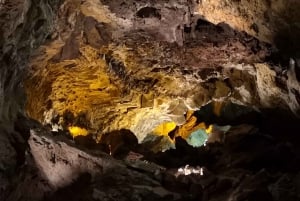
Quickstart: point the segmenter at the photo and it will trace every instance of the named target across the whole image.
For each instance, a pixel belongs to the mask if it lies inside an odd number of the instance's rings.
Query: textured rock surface
[[[215,23],[226,22],[233,27],[247,32],[251,34],[256,36],[262,40],[270,42],[274,40],[277,35],[286,28],[289,27],[294,31],[299,30],[299,26],[295,24],[297,24],[299,20],[299,14],[297,11],[299,8],[299,2],[293,0],[287,1],[281,0],[277,1],[267,0],[260,1],[256,0],[252,1],[245,1],[243,0],[235,1],[207,0],[199,2],[195,9],[200,15],[205,16],[206,19]]]
[[[155,154],[141,149],[139,154],[131,152],[122,160],[117,160],[97,149],[78,149],[74,142],[61,135],[54,136],[46,130],[40,128],[32,129],[28,142],[30,150],[26,156],[26,162],[20,169],[14,180],[13,187],[5,200],[13,201],[18,200],[38,200],[57,201],[69,199],[74,200],[157,200],[232,200],[236,201],[241,199],[250,200],[268,200],[272,201],[295,200],[300,200],[298,184],[300,164],[299,151],[296,141],[284,141],[275,136],[266,135],[253,126],[244,124],[232,127],[222,143],[209,143],[206,147],[198,148],[193,148],[183,141],[176,137],[176,145],[177,149]]]
[[[33,49],[39,46],[53,29],[53,19],[58,5],[58,1],[33,1],[29,0],[23,1],[6,0],[0,2],[0,67],[0,148],[0,200],[4,198],[2,191],[6,190],[8,182],[16,170],[18,164],[18,152],[22,152],[22,147],[25,142],[19,134],[14,131],[13,125],[18,113],[24,113],[25,95],[23,85],[23,80],[27,65],[28,56]]]
[[[212,101],[230,101],[257,109],[266,107],[271,108],[277,107],[288,108],[297,114],[299,109],[299,100],[295,99],[296,93],[291,93],[290,85],[295,85],[294,92],[299,91],[299,83],[289,75],[284,79],[283,73],[278,66],[270,64],[266,62],[272,53],[271,46],[261,42],[245,33],[237,32],[224,23],[216,25],[209,23],[196,15],[191,19],[193,5],[186,1],[169,3],[161,1],[155,3],[143,2],[124,3],[116,1],[101,2],[91,1],[72,3],[65,1],[60,10],[60,19],[57,23],[57,30],[53,39],[38,49],[31,58],[30,78],[26,82],[28,97],[27,111],[30,116],[42,122],[46,121],[45,116],[54,111],[56,124],[61,124],[65,127],[76,124],[89,129],[90,133],[97,134],[123,129],[129,129],[138,137],[139,143],[160,124],[166,122],[174,122],[178,125],[185,123],[185,113],[189,110],[196,110]],[[67,112],[79,120],[68,121],[64,117]],[[186,25],[195,19],[198,23],[193,27]],[[276,79],[280,79],[283,86],[278,86]],[[287,72],[295,73],[291,67]],[[275,68],[279,69],[276,73]]]
[[[53,28],[53,20],[57,6],[57,2],[54,1],[50,3],[42,1],[37,5],[36,2],[28,1],[5,1],[1,7],[1,38],[0,43],[1,47],[1,99],[0,103],[1,103],[0,111],[2,121],[13,119],[18,111],[22,111],[21,105],[24,105],[24,92],[22,92],[22,85],[23,87],[22,79],[24,75],[24,70],[27,65],[27,60],[30,52],[41,44],[51,31]]]
[[[232,1],[206,0],[200,1],[176,0],[143,1],[69,0],[62,1],[30,0],[0,0],[0,200],[43,200],[68,200],[115,200],[121,197],[125,200],[265,200],[299,200],[299,151],[297,147],[298,137],[294,134],[298,129],[299,119],[289,116],[288,110],[299,116],[300,93],[299,80],[299,4],[298,0]],[[154,175],[143,161],[137,162],[139,166],[116,161],[102,154],[97,155],[77,149],[80,145],[105,151],[115,157],[122,158],[132,151],[139,151],[150,159],[161,165],[174,168],[188,164],[206,166],[208,178],[175,177],[173,169],[163,175]],[[177,140],[178,136],[188,135],[202,123],[232,124],[253,123],[266,135],[244,128],[227,139],[225,133],[214,133],[212,142],[219,142],[203,151],[196,150]],[[29,128],[40,127],[38,123],[23,117],[26,97],[26,113],[31,117],[58,131],[54,134],[59,135],[71,125],[87,129],[91,135],[75,139],[76,145],[68,143],[60,137],[50,137],[43,128],[30,135]],[[167,122],[177,127],[169,133],[155,131]],[[110,170],[121,169],[124,173],[102,174],[106,163],[113,164]],[[176,149],[157,156],[149,152],[150,148],[158,151],[176,145]],[[188,114],[198,118],[189,125]],[[183,135],[178,135],[176,128],[182,131]],[[141,148],[136,142],[145,142]],[[240,106],[230,106],[230,101]],[[23,87],[24,83],[26,87],[26,96]],[[136,135],[136,140],[129,129]],[[78,159],[78,155],[86,157]],[[196,113],[190,112],[199,109]]]
[[[154,172],[160,171],[159,166],[150,165],[141,161],[145,167],[133,165],[129,162],[127,164],[121,161],[117,161],[110,156],[98,150],[79,150],[74,143],[63,136],[54,137],[44,130],[39,129],[32,130],[28,141],[31,153],[27,155],[27,163],[21,168],[26,174],[18,176],[15,180],[15,186],[6,200],[12,201],[17,200],[63,200],[67,199],[74,200],[141,200],[151,200],[155,199],[166,200],[177,200],[181,198],[179,194],[168,191],[163,187],[155,177]],[[127,167],[130,166],[136,167],[131,169]],[[32,189],[36,186],[34,191]]]

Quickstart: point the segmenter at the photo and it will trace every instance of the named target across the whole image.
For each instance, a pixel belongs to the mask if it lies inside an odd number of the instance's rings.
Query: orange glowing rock
[[[201,130],[205,131],[207,135],[211,134],[213,130],[213,125],[209,125],[207,128],[207,125],[203,122],[197,124],[197,117],[192,115],[195,112],[191,111],[188,111],[186,116],[186,120],[187,120],[185,124],[179,127],[179,128],[176,132],[176,136],[180,136],[184,139],[186,139],[194,132]],[[222,108],[222,106],[220,103],[220,108]]]

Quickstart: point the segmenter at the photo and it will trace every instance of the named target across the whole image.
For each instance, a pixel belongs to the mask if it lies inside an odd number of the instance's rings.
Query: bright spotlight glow
[[[162,135],[167,136],[168,134],[169,133],[176,128],[176,123],[174,122],[165,122],[161,124],[155,128],[153,132],[158,135]]]
[[[87,136],[88,134],[88,133],[87,129],[78,127],[76,126],[71,126],[69,127],[68,128],[68,129],[70,133],[73,137],[73,138],[79,136]]]
[[[191,167],[188,165],[187,165],[184,167],[179,168],[176,174],[175,175],[176,177],[180,175],[185,175],[185,176],[193,174],[199,175],[203,176],[204,175],[203,168],[198,166],[196,167]]]

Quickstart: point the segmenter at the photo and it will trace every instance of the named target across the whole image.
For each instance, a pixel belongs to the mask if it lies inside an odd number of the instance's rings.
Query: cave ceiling
[[[300,157],[299,140],[300,90],[300,0],[72,0],[0,0],[0,201],[25,200],[182,200],[246,200],[283,201],[300,199]]]
[[[208,1],[120,1],[98,1],[94,0],[74,1],[65,0],[61,5],[55,18],[50,22],[43,19],[47,16],[39,16],[34,28],[35,33],[42,31],[43,23],[51,23],[53,28],[43,45],[33,51],[30,58],[28,74],[25,80],[25,86],[27,97],[26,111],[29,116],[56,129],[67,129],[76,126],[84,136],[88,133],[97,135],[122,129],[131,130],[137,137],[139,142],[143,142],[149,134],[166,135],[171,131],[172,125],[181,126],[188,122],[187,112],[196,111],[208,104],[213,104],[212,113],[220,113],[222,103],[229,102],[249,107],[256,111],[265,108],[285,108],[299,115],[299,93],[300,89],[295,70],[298,60],[290,60],[292,67],[285,70],[289,65],[287,61],[285,66],[273,62],[274,52],[279,51],[274,47],[281,32],[288,28],[292,31],[299,27],[294,0],[286,4],[282,1],[252,1]],[[289,52],[291,56],[297,56],[297,44]],[[287,43],[293,40],[294,35],[290,32],[291,39]],[[287,10],[292,14],[284,15]],[[288,61],[289,57],[282,58]]]

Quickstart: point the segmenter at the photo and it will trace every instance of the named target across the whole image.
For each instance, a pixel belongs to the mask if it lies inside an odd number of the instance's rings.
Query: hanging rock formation
[[[215,25],[193,13],[197,6],[188,2],[175,2],[167,4],[163,1],[154,3],[140,2],[104,2],[89,1],[73,3],[66,1],[59,12],[60,17],[57,21],[57,29],[52,35],[53,39],[43,45],[32,55],[30,65],[30,75],[26,82],[28,95],[27,110],[28,114],[41,122],[45,122],[45,116],[50,114],[50,120],[46,118],[46,122],[51,122],[51,118],[56,118],[57,123],[66,126],[77,124],[89,129],[91,133],[98,134],[123,129],[129,129],[136,134],[140,142],[160,124],[166,122],[174,122],[178,125],[182,125],[185,121],[184,115],[189,110],[196,110],[212,101],[229,101],[248,106],[256,109],[277,107],[288,108],[297,114],[299,109],[299,103],[296,97],[297,85],[292,91],[288,89],[294,84],[299,85],[289,76],[285,77],[283,71],[277,66],[266,62],[273,54],[271,46],[247,34],[238,32],[225,23]],[[67,122],[63,117],[65,113],[69,113],[76,117],[80,116],[82,121]],[[283,86],[278,86],[277,78]],[[294,75],[293,69],[287,70]]]
[[[157,1],[89,0],[0,0],[0,195],[0,201],[31,200],[66,200],[71,196],[73,200],[232,200],[284,200],[286,185],[291,186],[285,197],[290,200],[299,200],[299,185],[295,178],[299,178],[299,161],[296,136],[300,112],[300,46],[299,42],[300,30],[300,3],[296,0],[231,1],[211,0],[161,0]],[[209,135],[207,147],[191,148],[184,140],[200,129]],[[207,176],[191,177],[204,172]],[[133,191],[132,197],[123,196]],[[103,151],[122,161],[117,161]],[[286,160],[284,165],[277,161]],[[224,197],[215,196],[221,192]],[[192,176],[183,175],[192,172]],[[128,188],[119,188],[129,184]]]

